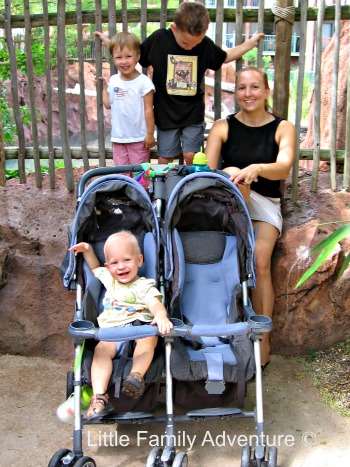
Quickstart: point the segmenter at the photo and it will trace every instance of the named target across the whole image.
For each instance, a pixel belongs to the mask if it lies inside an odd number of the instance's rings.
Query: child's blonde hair
[[[107,239],[104,245],[104,250],[105,260],[107,261],[109,251],[113,244],[116,240],[124,240],[124,245],[125,245],[129,244],[132,248],[136,255],[141,255],[141,251],[137,238],[129,231],[121,231],[110,235]]]
[[[133,34],[128,32],[120,32],[118,33],[112,37],[109,46],[109,50],[112,55],[114,50],[117,46],[121,51],[124,47],[128,47],[130,50],[134,50],[139,56],[140,54],[140,42],[136,35]]]

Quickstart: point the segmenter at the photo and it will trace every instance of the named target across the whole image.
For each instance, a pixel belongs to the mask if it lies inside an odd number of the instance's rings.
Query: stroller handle
[[[140,172],[144,170],[144,166],[139,164],[140,165],[122,165],[110,167],[101,167],[89,170],[83,174],[79,181],[77,189],[77,197],[80,198],[84,192],[86,184],[88,180],[94,177],[113,174],[117,174],[129,172]]]
[[[172,337],[214,337],[245,335],[250,333],[257,334],[268,332],[272,329],[272,321],[270,317],[259,315],[255,315],[260,317],[257,322],[251,319],[247,322],[218,325],[195,325],[191,326],[183,324],[180,320],[175,320],[174,326],[170,335]],[[158,327],[152,325],[132,326],[119,326],[107,328],[96,328],[91,321],[83,320],[77,320],[70,324],[68,330],[70,334],[76,342],[80,342],[85,339],[93,339],[103,341],[115,342],[132,340],[159,335]]]

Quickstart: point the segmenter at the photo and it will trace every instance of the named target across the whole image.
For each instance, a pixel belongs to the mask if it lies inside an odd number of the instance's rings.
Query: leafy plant
[[[350,237],[350,224],[345,224],[337,229],[316,245],[311,249],[311,255],[319,254],[316,259],[313,263],[303,274],[296,284],[295,288],[297,288],[304,284],[332,255],[336,249],[340,241]],[[350,264],[350,253],[343,258],[342,263],[340,269],[338,273],[338,278],[349,268]]]

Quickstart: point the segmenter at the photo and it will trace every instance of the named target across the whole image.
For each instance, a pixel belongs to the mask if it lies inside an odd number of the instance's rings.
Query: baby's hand
[[[173,327],[173,323],[169,320],[165,314],[161,313],[162,314],[157,314],[154,318],[151,324],[154,324],[158,326],[159,331],[161,335],[168,335]]]
[[[89,251],[90,247],[89,243],[85,242],[81,242],[79,243],[74,245],[69,248],[68,251],[73,252],[74,252],[75,255],[79,253],[84,253]]]

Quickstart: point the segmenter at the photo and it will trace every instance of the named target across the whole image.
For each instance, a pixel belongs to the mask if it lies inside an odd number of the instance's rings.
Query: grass
[[[19,178],[19,170],[17,169],[5,169],[5,174],[6,180],[14,179],[15,178]],[[55,161],[55,169],[60,169],[64,168],[64,162],[62,161]],[[48,166],[45,165],[40,168],[42,174],[48,174],[49,170]],[[26,169],[26,174],[34,173],[34,169]]]
[[[327,405],[343,416],[350,417],[350,338],[328,349],[320,351],[310,351],[308,356],[304,359],[307,372],[310,374],[313,382],[320,392],[321,398]]]

